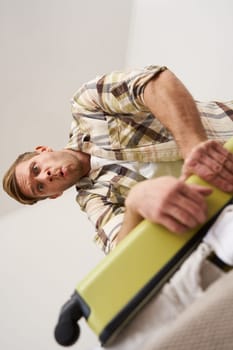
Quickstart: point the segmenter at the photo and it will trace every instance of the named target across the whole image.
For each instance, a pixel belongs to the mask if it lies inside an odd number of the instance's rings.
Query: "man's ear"
[[[53,150],[53,149],[47,146],[37,146],[35,149],[35,151],[40,152],[38,153],[45,152],[52,152]]]
[[[62,192],[55,194],[51,196],[49,196],[50,199],[54,199],[59,197],[64,193]]]

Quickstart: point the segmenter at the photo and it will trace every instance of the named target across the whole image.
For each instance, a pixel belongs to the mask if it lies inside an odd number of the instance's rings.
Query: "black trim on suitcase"
[[[85,319],[89,319],[87,318],[89,317],[91,313],[91,309],[90,308],[83,298],[82,297],[78,292],[76,289],[75,294],[75,296],[77,299],[79,303],[80,307],[81,311],[82,309],[82,314]]]
[[[124,326],[126,321],[130,319],[141,307],[143,305],[149,300],[152,295],[156,294],[163,285],[180,266],[183,262],[193,251],[201,241],[210,227],[214,222],[223,209],[232,202],[232,197],[225,206],[218,211],[206,224],[202,226],[198,232],[194,235],[162,269],[145,285],[125,307],[111,320],[99,335],[99,339],[102,345],[105,345],[111,341],[119,332]]]

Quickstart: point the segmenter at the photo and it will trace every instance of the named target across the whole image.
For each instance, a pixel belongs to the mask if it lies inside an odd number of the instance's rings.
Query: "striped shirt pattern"
[[[175,162],[181,159],[181,153],[170,132],[150,112],[144,103],[143,94],[147,82],[161,73],[167,67],[155,66],[151,66],[143,68],[124,72],[116,71],[93,80],[85,84],[76,92],[71,100],[73,120],[71,126],[70,137],[66,148],[82,151],[95,156],[113,160],[148,162]],[[95,240],[107,254],[113,247],[112,242],[119,230],[124,216],[124,201],[131,187],[146,178],[118,164],[111,164],[90,172],[88,178],[82,178],[77,184],[78,195],[77,200],[82,210],[86,212],[89,218],[96,228]],[[224,142],[233,135],[233,101],[223,102],[204,102],[196,101],[200,114],[202,122],[209,139],[214,139]]]

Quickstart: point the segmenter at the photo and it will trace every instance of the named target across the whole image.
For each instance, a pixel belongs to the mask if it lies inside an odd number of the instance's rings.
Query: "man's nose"
[[[42,181],[46,181],[47,183],[47,181],[52,182],[54,179],[55,178],[57,177],[57,173],[56,172],[52,172],[50,169],[49,171],[41,172],[38,177],[38,180]]]
[[[57,171],[53,170],[55,171],[47,170],[49,171],[46,171],[47,181],[48,179],[51,183],[57,176],[58,178],[58,175]]]

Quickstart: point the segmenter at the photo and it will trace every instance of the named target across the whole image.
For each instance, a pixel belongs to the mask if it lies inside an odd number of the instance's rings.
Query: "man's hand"
[[[126,200],[126,208],[131,213],[156,223],[162,224],[170,230],[177,233],[182,233],[187,230],[205,222],[207,218],[207,206],[205,200],[205,196],[209,195],[212,191],[211,189],[201,186],[193,184],[186,184],[182,181],[170,176],[167,176],[149,180],[140,183],[131,190]]]
[[[181,179],[183,180],[192,174],[195,174],[221,190],[227,192],[233,192],[233,154],[224,149],[222,145],[218,142],[213,140],[209,140],[199,144],[195,147],[193,149],[187,157],[184,162]]]

